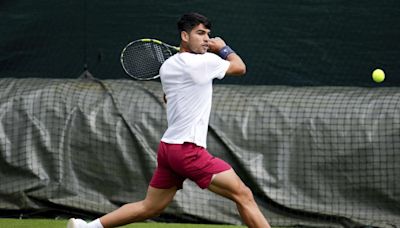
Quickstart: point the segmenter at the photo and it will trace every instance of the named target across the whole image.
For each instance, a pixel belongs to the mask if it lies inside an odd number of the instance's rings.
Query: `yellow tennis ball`
[[[372,74],[372,78],[376,83],[380,83],[384,81],[385,77],[385,74],[383,70],[381,69],[375,69]]]

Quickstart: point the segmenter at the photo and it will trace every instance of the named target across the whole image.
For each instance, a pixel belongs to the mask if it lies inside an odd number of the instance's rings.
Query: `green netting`
[[[208,148],[211,153],[228,161],[252,190],[262,210],[273,226],[298,225],[340,227],[360,224],[391,227],[400,225],[398,180],[400,171],[400,139],[400,94],[397,88],[251,86],[217,85],[214,89],[214,103],[209,126]],[[139,82],[130,80],[58,79],[10,79],[0,79],[0,209],[15,211],[41,211],[52,210],[61,212],[80,213],[84,216],[106,213],[125,203],[143,199],[156,162],[155,153],[162,134],[166,128],[165,108],[162,99],[162,90],[159,82]],[[237,224],[241,223],[234,204],[198,187],[190,181],[186,181],[183,189],[159,219],[179,221],[195,221]]]
[[[383,68],[387,75],[384,86],[400,86],[400,73],[398,40],[400,40],[400,4],[399,0],[373,1],[292,1],[288,0],[274,1],[267,0],[235,1],[222,0],[217,4],[213,1],[182,1],[178,0],[164,1],[96,1],[92,0],[74,1],[34,1],[21,0],[0,2],[0,77],[19,77],[75,78],[87,67],[96,77],[106,79],[127,78],[119,64],[119,54],[123,47],[131,41],[142,38],[157,38],[167,43],[178,45],[179,36],[176,30],[176,22],[183,13],[189,11],[198,11],[208,16],[213,22],[212,34],[224,38],[230,46],[242,56],[248,67],[247,77],[243,79],[232,78],[220,82],[228,84],[269,85],[365,86],[377,86],[371,79],[371,72],[376,68]]]

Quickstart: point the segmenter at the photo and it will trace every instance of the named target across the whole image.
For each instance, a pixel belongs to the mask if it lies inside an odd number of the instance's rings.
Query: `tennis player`
[[[229,164],[222,160],[211,155],[206,149],[206,142],[212,97],[212,79],[221,79],[228,75],[243,75],[246,71],[246,66],[240,57],[220,38],[210,38],[211,23],[206,17],[197,13],[189,13],[182,16],[178,23],[178,28],[181,37],[180,52],[166,60],[160,70],[160,76],[167,104],[167,113],[168,127],[161,140],[159,145],[157,158],[158,164],[148,188],[147,195],[143,201],[127,204],[112,212],[100,218],[88,223],[80,219],[70,219],[67,228],[106,228],[120,226],[154,217],[160,214],[174,198],[177,190],[182,189],[183,183],[186,179],[192,180],[202,189],[208,189],[213,192],[234,201],[244,223],[250,228],[270,228],[269,224],[259,209],[250,190],[241,180]]]

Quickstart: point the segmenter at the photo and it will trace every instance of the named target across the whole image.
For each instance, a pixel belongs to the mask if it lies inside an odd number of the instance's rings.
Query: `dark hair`
[[[211,29],[211,23],[208,18],[198,13],[192,12],[191,13],[187,13],[183,15],[180,19],[177,24],[177,27],[179,31],[180,32],[184,31],[189,32],[195,27],[200,24],[203,24],[207,29]]]

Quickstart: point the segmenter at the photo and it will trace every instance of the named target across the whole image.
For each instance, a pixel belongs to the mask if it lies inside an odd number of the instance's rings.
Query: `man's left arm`
[[[240,76],[245,74],[246,72],[246,66],[240,56],[236,53],[228,46],[226,44],[221,38],[218,37],[210,39],[209,44],[209,51],[214,53],[218,55],[222,58],[230,62],[230,65],[226,72],[227,75]]]

